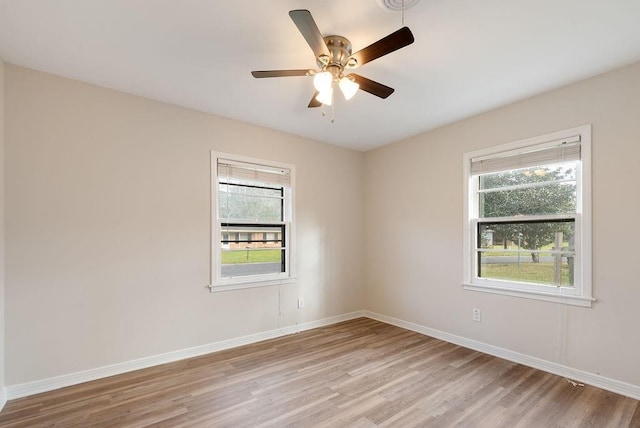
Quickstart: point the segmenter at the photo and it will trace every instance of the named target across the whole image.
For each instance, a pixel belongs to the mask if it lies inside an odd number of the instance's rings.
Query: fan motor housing
[[[317,62],[320,67],[324,69],[328,66],[338,66],[341,72],[346,67],[352,67],[356,64],[350,64],[349,58],[352,53],[352,46],[350,41],[344,37],[336,35],[324,36],[323,38],[331,55],[327,58],[323,56],[317,58]]]

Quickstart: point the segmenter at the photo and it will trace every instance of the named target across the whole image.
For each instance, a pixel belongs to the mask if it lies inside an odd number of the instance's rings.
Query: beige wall
[[[0,57],[0,410],[5,399],[4,387],[5,385],[5,226],[4,228],[5,220],[5,164],[4,160],[5,144],[5,114],[4,105],[5,95],[4,86],[5,64]]]
[[[364,309],[640,386],[640,347],[635,330],[640,323],[640,289],[634,268],[640,228],[634,217],[640,209],[633,172],[640,171],[640,120],[640,63],[363,154],[13,66],[5,66],[6,136],[6,384],[13,385],[94,368]],[[598,302],[588,309],[462,290],[462,153],[589,123],[593,124],[593,284]],[[219,150],[295,164],[297,173],[296,214],[299,282],[282,287],[282,314],[278,317],[278,289],[271,287],[210,294],[206,288],[209,276],[209,150]],[[482,323],[471,322],[471,308],[483,309]],[[296,297],[305,297],[305,310],[295,310]]]
[[[362,248],[363,228],[363,154],[253,126],[14,66],[6,65],[6,217],[7,385],[13,385],[205,344],[352,312],[363,308]],[[296,168],[297,265],[298,282],[282,286],[282,315],[278,316],[278,287],[267,287],[212,294],[208,292],[210,239],[210,149],[294,164]],[[305,297],[305,309],[296,309],[296,297]]]
[[[408,139],[367,153],[365,159],[365,201],[366,221],[367,239],[365,308],[371,311],[607,377],[640,386],[640,343],[638,339],[640,290],[637,271],[640,228],[637,218],[640,207],[637,185],[640,168],[640,64],[636,64]],[[593,181],[593,285],[597,301],[591,309],[462,290],[463,193],[463,152],[536,136],[589,123],[593,125],[592,155]],[[481,308],[483,317],[481,324],[471,320],[471,308]]]

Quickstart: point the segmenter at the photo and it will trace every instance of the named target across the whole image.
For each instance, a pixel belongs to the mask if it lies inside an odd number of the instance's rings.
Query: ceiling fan
[[[335,82],[347,100],[354,96],[359,89],[384,99],[393,93],[394,89],[349,71],[406,46],[414,42],[413,34],[408,27],[403,27],[353,54],[350,41],[346,38],[338,35],[322,36],[309,10],[291,10],[289,14],[294,23],[313,51],[320,70],[308,69],[251,71],[252,77],[259,78],[305,76],[314,76],[315,93],[308,105],[309,109],[323,105],[331,105],[333,101],[333,88]]]

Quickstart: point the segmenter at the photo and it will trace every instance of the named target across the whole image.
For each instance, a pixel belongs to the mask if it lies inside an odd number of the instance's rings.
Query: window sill
[[[296,282],[297,277],[281,277],[283,278],[256,279],[240,282],[229,282],[218,284],[209,285],[210,291],[212,293],[223,292],[235,290],[270,286],[293,283]]]
[[[467,283],[462,283],[465,290],[497,294],[510,296],[544,301],[571,305],[585,307],[591,307],[596,300],[595,298],[562,294],[559,292],[545,292],[493,286]]]

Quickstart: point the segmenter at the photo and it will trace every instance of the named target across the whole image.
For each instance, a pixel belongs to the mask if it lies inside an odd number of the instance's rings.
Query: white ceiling
[[[313,91],[311,77],[253,79],[250,70],[315,68],[314,55],[287,13],[293,9],[309,9],[323,35],[336,34],[350,38],[354,52],[402,27],[402,14],[383,9],[380,0],[229,0],[0,0],[0,57],[11,63],[47,72],[357,150],[371,149],[496,107],[640,60],[640,0],[422,0],[405,12],[405,24],[414,32],[416,43],[363,66],[357,73],[396,89],[386,101],[361,91],[349,103],[336,96],[334,124],[317,109],[306,108]]]

